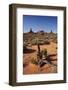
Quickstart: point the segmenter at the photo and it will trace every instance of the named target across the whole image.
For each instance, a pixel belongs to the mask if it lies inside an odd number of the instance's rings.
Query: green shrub
[[[36,59],[32,58],[31,63],[37,65],[38,65],[38,63]]]
[[[37,45],[38,44],[42,45],[46,44],[50,44],[51,43],[47,40],[36,38],[35,38],[31,41],[32,45]]]
[[[42,53],[43,56],[44,54],[46,58],[47,54],[47,49],[43,49],[45,50],[42,50],[41,54]]]
[[[32,45],[36,45],[37,44],[36,40],[33,39],[31,42]]]

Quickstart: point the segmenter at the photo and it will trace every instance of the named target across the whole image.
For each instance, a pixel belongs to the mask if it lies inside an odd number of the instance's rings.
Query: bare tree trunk
[[[42,58],[42,57],[40,49],[40,45],[38,44],[37,43],[38,49],[37,57],[38,61],[39,62]]]
[[[38,43],[38,53],[40,56],[40,45]]]

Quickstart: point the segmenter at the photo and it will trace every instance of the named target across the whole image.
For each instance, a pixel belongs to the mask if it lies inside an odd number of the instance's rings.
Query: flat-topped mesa
[[[42,30],[38,31],[40,32],[36,32],[39,34],[44,35],[44,31]]]

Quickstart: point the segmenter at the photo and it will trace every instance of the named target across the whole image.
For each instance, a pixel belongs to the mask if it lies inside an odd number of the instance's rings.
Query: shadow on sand
[[[23,49],[23,53],[33,53],[37,50],[32,49],[28,49],[28,48],[24,50]]]
[[[58,54],[51,54],[49,55],[47,56],[49,57],[56,56]]]

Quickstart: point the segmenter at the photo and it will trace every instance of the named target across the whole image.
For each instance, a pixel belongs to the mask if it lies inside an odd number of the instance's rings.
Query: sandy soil
[[[50,62],[53,64],[45,64],[44,66],[40,67],[39,66],[39,65],[32,64],[31,62],[32,58],[37,58],[36,54],[37,56],[37,45],[34,45],[30,47],[27,47],[36,51],[33,52],[24,54],[23,61],[24,65],[23,70],[23,74],[29,75],[27,74],[33,74],[46,73],[56,73],[57,71],[57,51],[56,47],[57,47],[56,43],[51,42],[51,44],[49,45],[40,45],[40,48],[41,50],[45,48],[47,49],[48,55],[51,55],[51,57],[49,58],[54,59]]]

